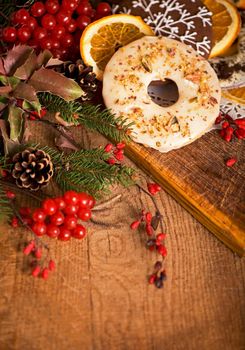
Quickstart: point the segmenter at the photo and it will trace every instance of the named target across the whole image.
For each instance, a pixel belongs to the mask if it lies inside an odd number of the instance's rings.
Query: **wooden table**
[[[89,235],[85,240],[66,243],[51,241],[50,246],[58,266],[57,271],[46,281],[31,278],[28,274],[27,261],[18,249],[23,231],[10,229],[6,226],[1,226],[0,233],[0,349],[37,350],[152,350],[238,350],[245,349],[245,268],[244,261],[229,250],[181,207],[176,201],[163,191],[156,198],[166,224],[168,255],[166,267],[168,276],[163,291],[147,284],[146,276],[152,271],[152,266],[158,255],[145,249],[143,235],[129,230],[129,225],[134,219],[138,209],[144,207],[150,211],[154,209],[149,198],[135,187],[125,189],[115,187],[113,194],[122,193],[122,199],[109,210],[99,214],[96,219],[101,220],[107,225],[89,224]],[[101,137],[94,137],[90,134],[82,131],[81,145],[92,147],[107,142]],[[147,179],[142,174],[141,183],[144,187]]]

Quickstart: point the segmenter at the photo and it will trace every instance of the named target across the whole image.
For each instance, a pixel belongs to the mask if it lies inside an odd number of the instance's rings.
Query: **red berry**
[[[92,7],[88,1],[82,1],[78,7],[76,8],[76,12],[80,15],[92,16],[91,15],[93,11],[93,8]]]
[[[47,199],[42,202],[42,207],[44,211],[47,215],[52,215],[56,213],[54,212],[56,212],[58,208],[56,202],[52,199]]]
[[[76,20],[72,18],[68,24],[66,26],[67,31],[70,33],[72,33],[76,31],[77,25]]]
[[[58,209],[63,210],[66,206],[66,204],[63,198],[64,197],[56,197],[58,198],[54,198],[54,200],[56,203],[58,207]]]
[[[66,241],[70,240],[71,236],[71,231],[66,228],[62,226],[61,228],[60,226],[60,233],[58,237],[59,240]]]
[[[32,226],[33,224],[33,220],[29,217],[24,217],[23,219],[22,217],[23,225]]]
[[[46,29],[41,27],[38,27],[34,30],[33,35],[33,36],[36,41],[37,42],[38,42],[42,39],[47,36],[47,31]]]
[[[50,260],[49,263],[48,267],[50,271],[54,271],[56,266],[55,262],[52,260]]]
[[[38,26],[38,24],[35,18],[34,17],[30,17],[26,24],[26,25],[30,30],[32,33]]]
[[[77,1],[69,0],[63,0],[62,3],[62,7],[65,11],[72,12],[77,8],[78,4],[78,2]]]
[[[59,1],[53,0],[48,0],[47,2],[46,0],[45,6],[46,10],[48,13],[53,14],[57,13],[60,7],[59,3],[57,2]]]
[[[76,20],[78,28],[80,28],[82,30],[86,28],[91,22],[90,18],[89,17],[84,15],[80,15]]]
[[[116,146],[117,149],[124,149],[126,145],[124,144],[126,143],[120,142],[122,143],[118,143]]]
[[[59,226],[63,224],[64,222],[65,217],[64,216],[62,212],[59,211],[57,212],[52,216],[50,222],[51,220],[51,223],[57,226]]]
[[[81,208],[87,208],[90,200],[90,196],[86,193],[85,192],[82,192],[78,193],[78,195],[79,200],[78,204],[80,207]]]
[[[95,205],[96,201],[95,201],[94,197],[93,197],[90,195],[88,195],[89,199],[87,207],[90,209],[92,209]]]
[[[157,235],[156,238],[158,242],[164,241],[163,240],[166,238],[166,234],[165,233],[161,233]]]
[[[66,35],[65,33],[63,37],[62,35],[61,41],[61,45],[65,48],[71,47],[74,43],[74,40],[72,35],[68,33],[66,33]]]
[[[41,222],[37,222],[33,224],[31,228],[32,228],[33,232],[38,236],[44,236],[42,235],[46,234],[47,227],[45,223]]]
[[[100,2],[102,3],[99,3],[96,9],[96,11],[99,15],[106,16],[110,14],[111,14],[111,8],[109,4],[105,2]]]
[[[48,268],[44,268],[41,274],[41,277],[46,280],[48,278],[49,272]]]
[[[228,167],[232,167],[237,161],[237,159],[233,157],[233,158],[228,159],[226,162],[226,166]]]
[[[114,158],[110,158],[107,160],[108,164],[113,165],[117,162],[116,161]]]
[[[27,246],[23,249],[23,254],[25,255],[29,255],[31,253],[35,246],[35,242],[33,240],[29,242]]]
[[[81,225],[77,225],[75,229],[72,232],[72,236],[77,239],[83,239],[86,235],[86,231],[85,227]]]
[[[69,230],[73,230],[77,225],[77,218],[74,216],[66,216],[64,220],[64,227],[68,229]]]
[[[14,15],[14,22],[17,24],[25,24],[27,23],[29,18],[30,18],[29,12],[25,9],[21,9],[17,11]]]
[[[88,208],[80,208],[77,214],[77,215],[82,221],[86,221],[90,220],[92,214],[90,209]]]
[[[66,25],[70,22],[71,18],[71,16],[64,11],[60,10],[62,11],[59,11],[56,15],[56,19],[58,23],[58,24],[62,25]]]
[[[61,25],[58,24],[54,29],[52,35],[52,37],[57,39],[61,39],[61,38],[66,32],[65,28]]]
[[[110,143],[108,144],[104,147],[104,151],[108,153],[111,152],[112,148],[113,148],[113,144]]]
[[[228,121],[224,121],[222,124],[222,128],[225,129],[229,126],[229,122]]]
[[[78,204],[79,202],[79,194],[77,192],[70,190],[65,193],[63,197],[66,204],[70,205],[71,204]]]
[[[77,213],[79,209],[79,206],[77,205],[67,205],[65,209],[64,208],[64,213],[67,215],[73,215]]]
[[[146,225],[146,232],[148,236],[151,236],[153,234],[153,230],[152,226],[148,223]]]
[[[16,197],[15,193],[14,193],[11,191],[7,190],[5,193],[7,198],[10,199],[14,199]]]
[[[17,30],[17,34],[18,38],[20,41],[20,42],[25,43],[30,39],[31,35],[31,31],[29,27],[28,26],[24,26],[22,27]]]
[[[145,215],[145,219],[147,223],[151,223],[152,218],[152,214],[149,212],[148,211]]]
[[[121,149],[116,149],[114,152],[115,157],[118,161],[122,161],[124,157],[124,151]]]
[[[11,221],[11,225],[13,228],[17,228],[19,225],[19,221],[17,217],[13,217]]]
[[[21,207],[19,210],[19,214],[22,216],[30,216],[31,212],[31,209],[28,207]]]
[[[60,47],[60,41],[56,38],[52,38],[52,49],[59,49]]]
[[[4,42],[10,42],[12,43],[16,41],[17,36],[17,32],[15,28],[13,27],[7,27],[3,29],[2,38]]]
[[[50,30],[50,31],[54,29],[56,25],[56,20],[54,16],[50,14],[46,14],[42,17],[41,22],[42,26],[48,30]]]
[[[150,193],[150,194],[154,195],[161,190],[161,188],[158,184],[154,183],[148,183],[147,186],[148,190]]]
[[[34,222],[44,222],[46,218],[46,214],[45,213],[42,209],[38,208],[36,209],[35,209],[32,215],[32,218]]]
[[[43,38],[40,41],[40,45],[43,50],[48,49],[46,50],[51,50],[53,46],[53,40],[48,36]]]
[[[136,221],[134,221],[130,226],[130,227],[132,230],[136,230],[139,226],[140,225],[140,221],[138,220]]]
[[[39,17],[43,16],[46,11],[44,4],[41,2],[35,2],[31,7],[30,11],[33,16],[35,17]]]
[[[60,231],[59,227],[55,226],[57,225],[52,224],[48,224],[47,226],[47,230],[46,233],[50,238],[54,238],[58,237],[59,233],[60,235]]]
[[[157,248],[158,253],[164,257],[167,255],[167,250],[165,246],[161,245],[160,244]]]
[[[36,258],[39,259],[42,257],[42,252],[41,248],[37,248],[35,251],[35,253],[34,253]]]
[[[35,277],[36,277],[40,274],[41,268],[40,266],[36,266],[32,271],[32,276]]]
[[[149,284],[153,284],[155,281],[157,276],[155,275],[157,274],[152,274],[149,278]]]

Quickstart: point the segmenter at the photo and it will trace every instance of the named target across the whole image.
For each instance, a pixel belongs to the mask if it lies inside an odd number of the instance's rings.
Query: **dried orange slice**
[[[213,30],[213,46],[210,54],[210,58],[223,54],[232,44],[237,37],[240,31],[241,23],[240,15],[237,9],[230,1],[226,0],[204,0],[204,3],[213,14],[212,16]]]
[[[236,88],[227,90],[223,90],[221,95],[227,99],[228,99],[240,104],[245,105],[245,87],[239,87],[241,88]]]
[[[101,80],[105,66],[118,48],[123,46],[146,35],[154,35],[152,29],[145,23],[141,17],[124,14],[118,14],[105,17],[94,22],[87,26],[82,35],[80,41],[80,50],[82,58],[87,65],[92,66],[97,78]]]
[[[245,0],[231,0],[237,7],[241,9],[245,9]]]

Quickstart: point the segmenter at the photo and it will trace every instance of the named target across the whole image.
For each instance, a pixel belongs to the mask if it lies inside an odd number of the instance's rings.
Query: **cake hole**
[[[167,107],[171,106],[177,102],[179,98],[179,93],[177,85],[173,80],[167,79],[163,81],[161,80],[155,80],[151,82],[148,86],[147,90],[148,94],[153,102],[162,107]]]

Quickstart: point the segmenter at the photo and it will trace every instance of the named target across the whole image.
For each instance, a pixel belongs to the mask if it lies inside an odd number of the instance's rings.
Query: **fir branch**
[[[86,191],[93,195],[98,197],[103,193],[109,193],[109,186],[110,186],[116,183],[120,183],[124,186],[128,186],[133,184],[132,176],[134,172],[132,168],[119,164],[111,165],[107,163],[107,159],[111,156],[102,149],[82,150],[66,155],[46,146],[41,148],[44,151],[50,155],[55,168],[54,176],[57,183],[64,191],[72,189],[78,191]]]
[[[100,106],[89,105],[82,104],[76,101],[68,102],[61,98],[57,96],[53,95],[49,93],[39,93],[38,95],[40,103],[47,108],[48,111],[53,112],[60,112],[61,117],[68,123],[73,123],[76,125],[80,124],[92,130],[97,131],[105,136],[110,138],[117,142],[123,141],[131,141],[129,136],[131,129],[132,123],[128,123],[125,119],[121,117],[117,117],[113,114],[107,109],[102,110]]]

